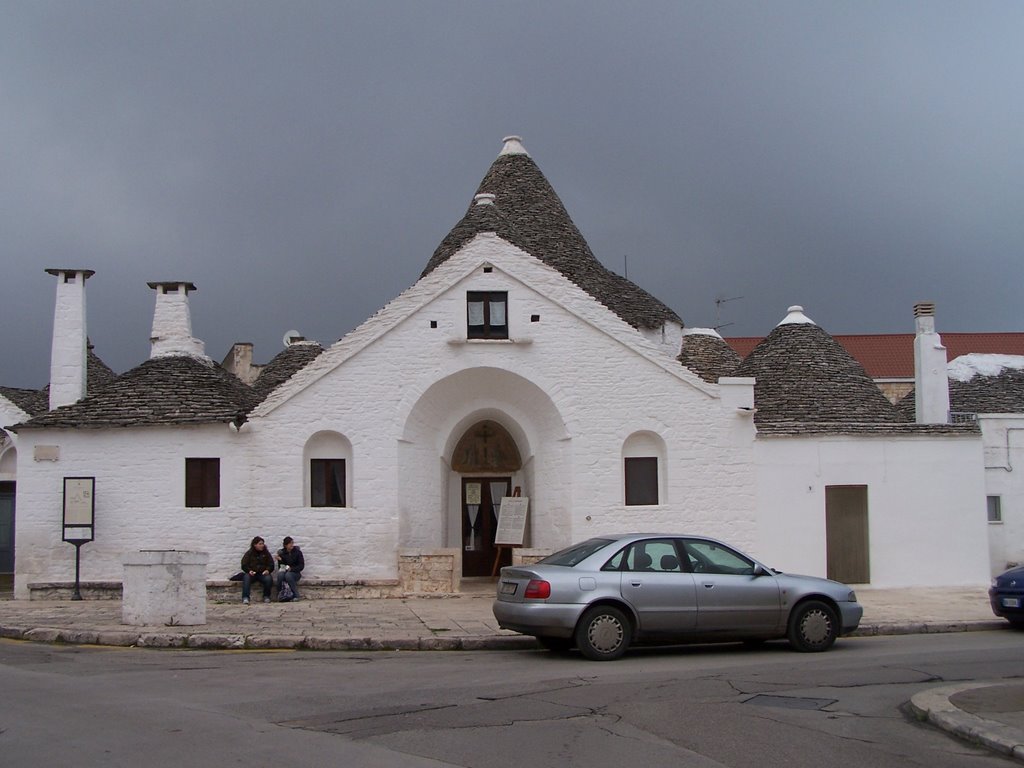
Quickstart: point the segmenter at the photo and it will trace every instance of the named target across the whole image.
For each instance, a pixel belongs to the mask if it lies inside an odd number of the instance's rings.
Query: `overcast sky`
[[[136,2],[0,0],[0,385],[37,388],[47,383],[55,283],[44,267],[89,267],[88,326],[98,354],[119,373],[146,359],[154,299],[146,281],[189,280],[199,287],[191,299],[194,333],[218,361],[235,341],[253,341],[259,363],[276,355],[289,328],[329,345],[414,282],[438,243],[460,218],[507,134],[519,134],[597,255],[609,267],[636,282],[676,310],[689,326],[725,325],[723,335],[766,335],[794,303],[831,333],[911,332],[915,301],[936,301],[938,331],[1024,331],[1024,3],[1016,2],[578,2]]]

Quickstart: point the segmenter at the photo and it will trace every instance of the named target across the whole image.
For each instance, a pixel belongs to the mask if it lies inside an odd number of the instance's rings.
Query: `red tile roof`
[[[854,334],[833,336],[865,369],[868,375],[875,379],[892,378],[903,378],[912,379],[914,375],[914,333],[901,334]],[[1008,332],[1004,333],[940,333],[941,340],[946,347],[948,360],[970,353],[1024,355],[1024,333]],[[744,359],[764,337],[735,337],[726,339],[727,343]]]

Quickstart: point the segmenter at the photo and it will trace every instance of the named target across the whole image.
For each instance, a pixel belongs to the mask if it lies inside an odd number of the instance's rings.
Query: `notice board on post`
[[[511,497],[507,496],[502,498],[500,506],[494,544],[504,546],[523,546],[527,518],[529,498],[522,496]]]

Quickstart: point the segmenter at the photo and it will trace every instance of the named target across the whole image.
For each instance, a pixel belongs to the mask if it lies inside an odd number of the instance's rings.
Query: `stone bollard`
[[[144,625],[190,626],[206,624],[206,566],[210,555],[202,552],[170,550],[142,550],[125,556],[122,598],[122,623],[130,625]]]

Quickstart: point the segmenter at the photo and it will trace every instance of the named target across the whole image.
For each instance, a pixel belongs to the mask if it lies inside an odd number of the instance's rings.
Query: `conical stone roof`
[[[843,427],[855,425],[895,425],[902,422],[900,415],[857,361],[825,331],[807,318],[799,307],[792,307],[789,316],[779,325],[750,353],[737,370],[735,376],[755,376],[755,419],[758,425],[802,425],[812,428],[799,431],[844,431]]]
[[[420,277],[429,274],[478,233],[493,232],[557,270],[632,326],[638,328],[656,328],[667,322],[683,323],[677,314],[664,304],[625,278],[605,268],[596,258],[548,181],[516,137],[508,137],[502,152],[492,165],[479,186],[476,194],[494,194],[493,205],[471,204],[466,214],[444,239],[432,256]]]
[[[676,359],[707,382],[716,383],[720,377],[734,375],[742,359],[717,332],[711,329],[689,329],[682,339],[680,355]]]

